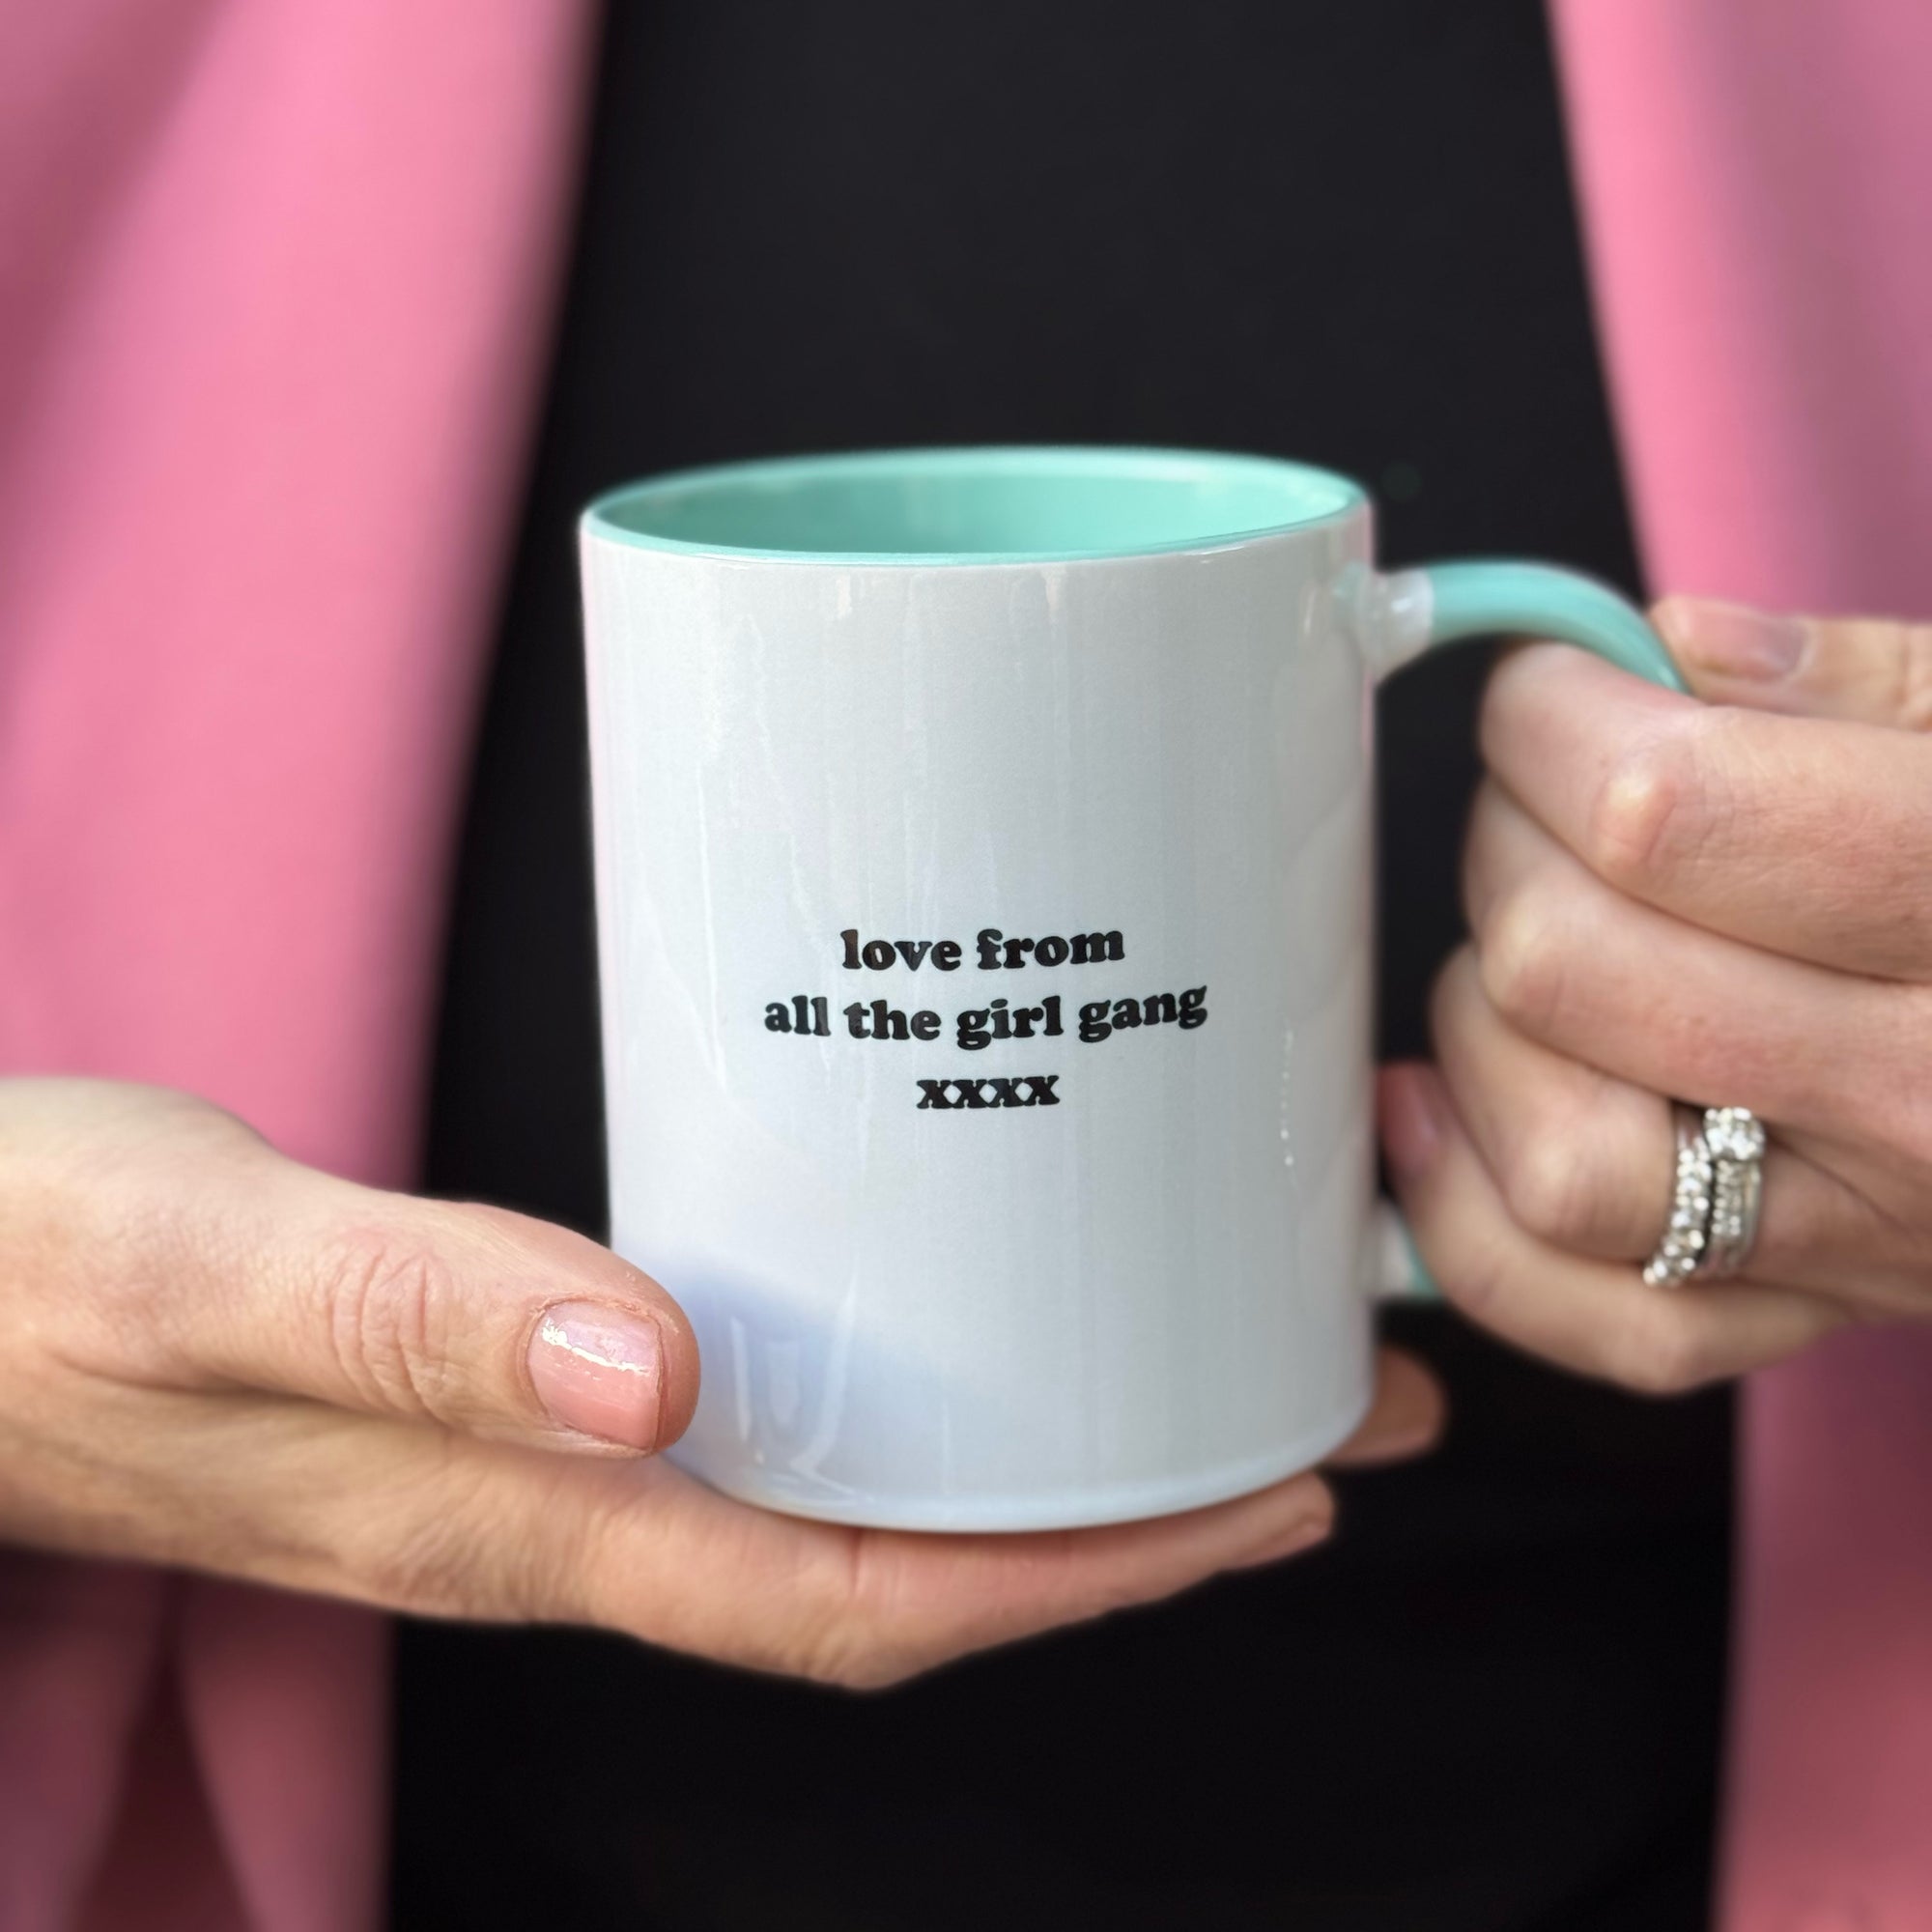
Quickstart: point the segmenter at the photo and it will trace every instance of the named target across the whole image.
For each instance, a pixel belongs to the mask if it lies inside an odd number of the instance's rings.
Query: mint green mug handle
[[[1689,690],[1668,650],[1642,613],[1624,597],[1590,578],[1550,566],[1515,561],[1461,561],[1386,574],[1373,580],[1372,608],[1364,633],[1372,666],[1378,679],[1435,647],[1475,638],[1518,634],[1568,642],[1593,652],[1622,669],[1679,693]],[[1378,1292],[1395,1298],[1435,1299],[1440,1295],[1402,1218],[1390,1207],[1377,1236],[1375,1264]]]

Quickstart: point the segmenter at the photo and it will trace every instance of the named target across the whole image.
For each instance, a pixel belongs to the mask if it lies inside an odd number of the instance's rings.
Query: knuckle
[[[422,1615],[462,1615],[478,1613],[471,1579],[473,1558],[466,1538],[454,1534],[449,1517],[429,1514],[367,1551],[351,1566],[375,1601],[400,1610]]]
[[[1495,1010],[1524,1032],[1541,1033],[1564,1008],[1568,971],[1560,923],[1546,893],[1533,881],[1516,888],[1491,909],[1478,944],[1482,985]]]
[[[873,1603],[868,1586],[862,1583],[838,1591],[819,1616],[808,1620],[790,1666],[807,1680],[828,1688],[859,1692],[886,1690],[918,1674],[923,1661],[905,1641],[890,1604]],[[851,1567],[856,1577],[864,1568],[856,1557]]]
[[[1465,1033],[1484,998],[1475,948],[1466,944],[1456,951],[1442,966],[1432,984],[1428,998],[1431,1037],[1440,1044],[1445,1038],[1456,1039]]]
[[[783,1615],[775,1621],[760,1620],[740,1634],[744,1660],[753,1665],[829,1689],[858,1691],[884,1688],[912,1673],[895,1662],[880,1602],[881,1567],[868,1535],[859,1531],[800,1547],[784,1574]]]
[[[355,1514],[346,1525],[341,1563],[364,1594],[387,1606],[421,1614],[474,1614],[485,1607],[477,1600],[478,1549],[465,1492],[465,1463],[453,1455],[437,1458],[431,1470],[415,1469],[408,1481],[384,1497],[381,1507]]]
[[[1694,718],[1632,749],[1605,773],[1591,801],[1585,831],[1585,862],[1607,883],[1639,895],[1694,866],[1716,828],[1719,801],[1712,778],[1708,724]]]
[[[433,1242],[411,1231],[358,1227],[340,1236],[325,1254],[321,1270],[327,1336],[341,1374],[367,1407],[419,1418],[442,1419],[446,1390],[442,1374],[444,1331],[454,1295],[453,1271]]]
[[[358,1543],[349,1566],[374,1600],[412,1614],[483,1618],[507,1622],[579,1620],[584,1608],[581,1578],[601,1569],[601,1524],[572,1507],[560,1491],[569,1471],[555,1471],[555,1490],[519,1493],[504,1487],[499,1467],[475,1458],[455,1438],[431,1438],[419,1447],[429,1459],[381,1510],[357,1524]],[[567,1520],[571,1535],[555,1535],[554,1526]]]
[[[829,1689],[863,1694],[889,1690],[919,1676],[921,1665],[885,1648],[849,1643],[819,1658],[815,1666],[807,1672],[809,1680]]]
[[[1601,1219],[1597,1199],[1598,1170],[1566,1134],[1548,1128],[1523,1134],[1508,1149],[1500,1180],[1502,1194],[1514,1219],[1527,1232],[1559,1248],[1578,1248],[1595,1233]]]
[[[1506,1260],[1497,1242],[1470,1243],[1459,1253],[1430,1255],[1431,1265],[1442,1290],[1467,1318],[1481,1325],[1494,1327],[1509,1299],[1510,1281]]]
[[[1668,1302],[1650,1301],[1618,1327],[1608,1367],[1613,1379],[1637,1394],[1659,1397],[1683,1395],[1715,1378],[1717,1373],[1707,1345],[1688,1308]]]
[[[814,1682],[858,1693],[888,1689],[908,1681],[963,1653],[999,1643],[1056,1618],[1041,1615],[1041,1584],[1069,1555],[1069,1538],[1049,1535],[966,1555],[938,1570],[896,1538],[859,1535],[842,1557],[829,1566],[824,1588],[814,1594],[818,1613],[809,1620],[810,1635],[796,1665]],[[1097,1613],[1111,1605],[1085,1605],[1082,1614]]]

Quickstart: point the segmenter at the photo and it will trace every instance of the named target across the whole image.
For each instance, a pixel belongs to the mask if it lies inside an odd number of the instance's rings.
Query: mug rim
[[[1371,499],[1361,485],[1336,471],[1284,458],[1248,453],[1143,445],[1002,443],[844,451],[737,461],[680,469],[619,485],[595,497],[581,515],[582,534],[648,553],[784,564],[950,567],[1049,564],[1113,560],[1222,550],[1333,526],[1366,511]],[[1328,500],[1305,512],[1207,533],[1082,547],[916,551],[757,546],[675,536],[620,520],[680,496],[806,482],[898,475],[912,480],[972,475],[1102,477],[1185,483],[1260,484],[1326,494]]]

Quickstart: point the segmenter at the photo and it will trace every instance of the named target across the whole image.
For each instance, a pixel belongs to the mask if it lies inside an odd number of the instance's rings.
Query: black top
[[[1513,552],[1570,561],[1634,588],[1634,567],[1591,336],[1548,49],[1538,0],[1266,0],[932,7],[668,0],[614,9],[603,54],[580,237],[470,804],[449,958],[429,1159],[431,1185],[600,1228],[604,1202],[573,515],[620,479],[695,462],[833,447],[1005,440],[1164,442],[1280,452],[1350,471],[1379,491],[1384,558]],[[402,1927],[939,1932],[948,1927],[1279,1928],[1304,1932],[1686,1932],[1704,1923],[1726,1606],[1728,1409],[1722,1397],[1638,1404],[1514,1357],[1434,1310],[1392,1324],[1442,1367],[1456,1408],[1449,1445],[1423,1464],[1344,1480],[1341,1533],[1314,1556],[864,1698],[751,1678],[596,1634],[408,1628],[402,1647],[396,1922]],[[1400,678],[1383,699],[1383,1045],[1419,1051],[1427,980],[1458,934],[1455,881],[1480,665],[1461,654]]]

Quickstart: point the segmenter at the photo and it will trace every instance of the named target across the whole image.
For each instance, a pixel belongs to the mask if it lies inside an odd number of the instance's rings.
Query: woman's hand
[[[225,1113],[174,1093],[84,1081],[0,1081],[0,1540],[191,1566],[432,1615],[595,1623],[722,1660],[855,1686],[881,1685],[969,1651],[1183,1589],[1218,1571],[1281,1558],[1321,1540],[1332,1515],[1329,1493],[1313,1474],[1214,1508],[1142,1524],[1052,1535],[946,1538],[853,1530],[785,1519],[725,1500],[650,1456],[683,1431],[697,1398],[698,1357],[686,1321],[659,1286],[596,1244],[525,1216],[379,1193],[296,1166]],[[1375,1412],[1350,1448],[1358,1462],[1420,1449],[1439,1426],[1439,1396],[1418,1365],[1388,1357]]]
[[[1678,598],[1655,617],[1705,704],[1638,682],[1560,645],[1527,648],[1500,666],[1484,709],[1483,749],[1490,770],[1470,825],[1463,891],[1473,937],[1436,985],[1433,1023],[1439,1065],[1386,1068],[1381,1097],[1384,1142],[1417,1241],[1446,1293],[1480,1322],[1553,1360],[1648,1391],[1675,1391],[1778,1360],[1847,1321],[1932,1316],[1932,627],[1771,617]],[[1675,1155],[1669,1099],[1752,1108],[1770,1128],[1760,1234],[1742,1279],[1649,1287],[1638,1276],[1668,1214]]]

